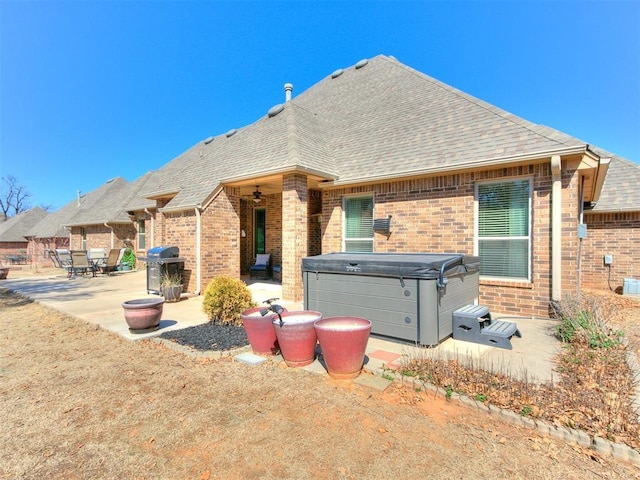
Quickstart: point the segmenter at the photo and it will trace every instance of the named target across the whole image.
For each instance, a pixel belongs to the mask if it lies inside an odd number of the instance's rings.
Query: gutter
[[[561,159],[560,155],[552,155],[551,160],[552,183],[551,202],[551,262],[552,300],[557,301],[561,300],[562,284],[562,193],[561,170]]]
[[[543,161],[553,156],[561,156],[579,154],[589,154],[588,144],[579,146],[567,147],[559,149],[540,151],[526,154],[503,157],[475,160],[448,166],[442,165],[413,170],[407,170],[391,174],[377,175],[360,179],[348,180],[336,180],[332,182],[319,183],[319,188],[328,188],[349,185],[353,185],[386,181],[414,176],[421,176],[431,174],[438,174],[475,169],[482,167],[498,166],[513,163],[520,163],[535,160]]]
[[[195,208],[196,222],[196,289],[194,293],[199,296],[201,292],[201,213],[199,208]]]

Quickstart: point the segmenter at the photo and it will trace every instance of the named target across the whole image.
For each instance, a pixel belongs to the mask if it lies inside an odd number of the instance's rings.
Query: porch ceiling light
[[[259,191],[259,187],[260,186],[256,185],[256,189],[253,193],[253,202],[258,203],[262,202],[261,201],[261,197],[262,193]]]

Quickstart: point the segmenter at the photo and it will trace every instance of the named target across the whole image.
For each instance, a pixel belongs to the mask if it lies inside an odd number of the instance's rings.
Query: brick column
[[[307,212],[307,179],[305,175],[297,174],[292,174],[283,176],[282,213],[282,287],[284,300],[299,302],[303,300],[303,290],[301,270],[301,259],[307,255],[307,228],[308,223]]]

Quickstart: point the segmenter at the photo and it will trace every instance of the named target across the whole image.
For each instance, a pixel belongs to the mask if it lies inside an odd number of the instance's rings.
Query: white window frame
[[[474,187],[474,219],[475,255],[480,256],[479,245],[480,241],[479,230],[479,216],[480,212],[479,191],[480,186],[495,184],[502,184],[520,181],[525,181],[529,183],[528,196],[528,236],[499,237],[482,237],[486,239],[495,239],[508,238],[512,240],[528,240],[527,259],[527,277],[514,277],[481,275],[481,279],[486,279],[513,282],[532,282],[532,263],[533,241],[533,177],[509,177],[489,181],[477,182]]]
[[[138,245],[138,249],[141,250],[147,249],[146,236],[146,223],[145,219],[138,219],[138,233],[137,231],[138,237],[137,241]],[[142,233],[140,227],[142,224]],[[141,239],[143,240],[141,243]]]
[[[362,242],[371,242],[371,252],[375,252],[375,244],[374,239],[375,235],[373,231],[373,220],[375,217],[375,202],[373,193],[365,193],[363,194],[356,194],[345,196],[343,197],[342,214],[342,223],[343,227],[342,232],[342,251],[347,252],[346,223],[346,205],[349,200],[360,199],[366,198],[371,199],[372,205],[372,233],[371,237],[351,238],[347,240],[355,242],[359,241]]]

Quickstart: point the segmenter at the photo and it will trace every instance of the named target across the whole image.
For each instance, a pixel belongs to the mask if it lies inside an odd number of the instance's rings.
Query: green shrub
[[[238,279],[224,276],[220,276],[213,279],[207,286],[205,290],[202,307],[209,320],[216,324],[223,325],[243,325],[240,316],[244,310],[257,305],[252,300],[252,295],[245,283]]]

